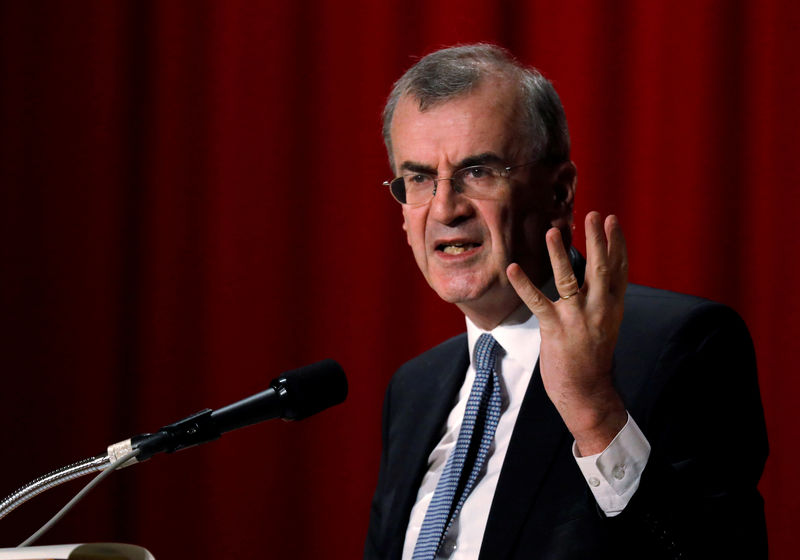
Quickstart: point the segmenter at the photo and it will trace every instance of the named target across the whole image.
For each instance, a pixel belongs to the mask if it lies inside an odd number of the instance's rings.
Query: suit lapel
[[[392,551],[391,558],[400,558],[409,515],[415,501],[422,478],[428,467],[428,456],[441,438],[446,421],[464,379],[469,362],[466,335],[454,343],[456,351],[451,350],[422,365],[417,375],[409,376],[415,386],[408,388],[407,394],[412,394],[413,404],[401,414],[392,417],[398,424],[391,429],[396,436],[392,451],[397,467],[393,480],[395,492],[390,508],[391,515],[387,525],[393,533],[390,542],[399,544]],[[404,395],[406,402],[409,395]]]
[[[480,555],[481,559],[499,560],[508,556],[539,491],[549,468],[568,433],[560,417],[545,392],[537,363],[517,419],[492,503]]]

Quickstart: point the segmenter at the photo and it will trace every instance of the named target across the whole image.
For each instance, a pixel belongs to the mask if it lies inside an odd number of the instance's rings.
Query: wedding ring
[[[576,290],[576,291],[568,295],[564,296],[560,296],[560,299],[565,300],[567,300],[576,295],[580,292],[580,290]]]

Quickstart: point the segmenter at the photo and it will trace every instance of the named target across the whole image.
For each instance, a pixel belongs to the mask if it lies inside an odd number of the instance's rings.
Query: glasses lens
[[[459,170],[454,174],[453,179],[454,184],[459,191],[469,197],[478,198],[488,197],[492,196],[500,181],[501,175],[500,171],[490,166],[471,166]]]
[[[406,195],[406,191],[404,181],[402,177],[392,180],[389,184],[391,193],[397,201],[403,204],[407,204]]]
[[[434,181],[431,176],[423,174],[407,174],[402,177],[397,178],[390,182],[390,189],[393,196],[402,204],[417,205],[427,203],[433,195]]]

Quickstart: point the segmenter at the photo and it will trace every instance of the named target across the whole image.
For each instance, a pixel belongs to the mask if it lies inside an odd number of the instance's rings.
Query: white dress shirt
[[[478,557],[491,505],[501,470],[520,408],[538,358],[541,340],[538,321],[525,307],[521,307],[503,323],[490,332],[500,346],[496,368],[501,387],[502,411],[484,474],[477,482],[463,505],[460,515],[454,522],[437,557],[458,560],[474,559]],[[630,416],[627,423],[607,448],[600,454],[575,458],[598,504],[609,517],[622,511],[637,489],[641,475],[649,456],[650,446]],[[427,510],[448,456],[456,444],[467,401],[475,376],[473,361],[474,347],[480,335],[485,333],[466,318],[470,364],[456,402],[447,419],[442,437],[429,456],[427,471],[423,478],[409,519],[402,556],[403,560],[410,560]]]

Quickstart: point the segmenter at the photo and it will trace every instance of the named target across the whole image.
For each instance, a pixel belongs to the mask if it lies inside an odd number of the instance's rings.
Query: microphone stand
[[[141,434],[109,446],[106,454],[88,458],[58,469],[38,478],[15,491],[0,502],[0,519],[32,498],[50,489],[88,474],[103,471],[111,464],[134,450],[138,450],[138,454],[115,469],[123,468],[147,460],[156,453],[165,452],[169,453],[219,438],[221,433],[213,419],[213,410],[205,409],[176,422],[163,427],[156,433]]]
[[[212,419],[212,409],[205,409],[179,421],[162,428],[156,433],[141,434],[109,446],[106,454],[88,458],[58,469],[38,478],[18,489],[0,502],[0,519],[32,498],[50,489],[88,474],[103,471],[111,464],[134,450],[138,450],[138,455],[129,459],[116,468],[122,468],[144,461],[159,452],[172,452],[216,439],[221,435]]]
[[[121,458],[127,453],[132,452],[131,439],[109,446],[106,454],[88,458],[60,468],[36,479],[23,486],[5,498],[0,503],[0,520],[27,501],[48,490],[62,484],[89,474],[102,471],[109,466],[112,462]],[[133,464],[134,458],[119,467],[120,468]]]

